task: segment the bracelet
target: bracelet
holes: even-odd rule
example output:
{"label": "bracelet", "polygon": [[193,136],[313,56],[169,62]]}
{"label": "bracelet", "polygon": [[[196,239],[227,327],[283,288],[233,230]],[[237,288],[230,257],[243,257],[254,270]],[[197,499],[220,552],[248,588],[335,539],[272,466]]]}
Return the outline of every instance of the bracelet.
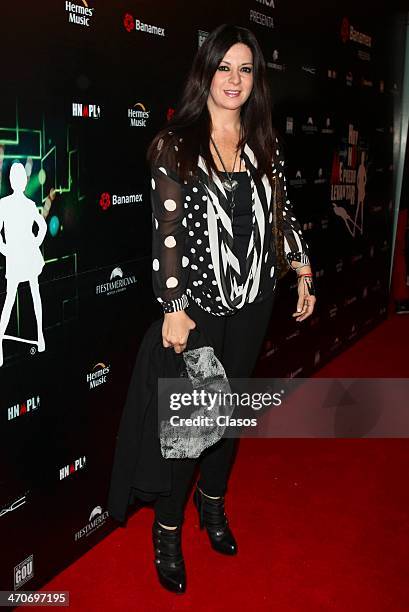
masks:
{"label": "bracelet", "polygon": [[291,268],[295,271],[303,267],[309,266],[311,264],[303,264],[294,268],[291,265]]}
{"label": "bracelet", "polygon": [[305,274],[300,274],[296,276],[299,278],[305,276],[309,277],[313,277],[315,275],[311,273],[303,273]]}
{"label": "bracelet", "polygon": [[299,277],[303,277],[304,276],[309,277],[309,281],[306,283],[307,285],[309,295],[314,296],[315,296],[315,290],[313,278],[312,278],[314,275],[310,273],[306,273],[304,274],[300,274]]}

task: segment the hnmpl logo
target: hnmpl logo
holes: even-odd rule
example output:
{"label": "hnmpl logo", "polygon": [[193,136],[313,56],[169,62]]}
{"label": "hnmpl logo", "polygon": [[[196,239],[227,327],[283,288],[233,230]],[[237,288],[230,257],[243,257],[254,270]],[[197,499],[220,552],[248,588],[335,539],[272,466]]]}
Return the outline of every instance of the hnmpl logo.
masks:
{"label": "hnmpl logo", "polygon": [[98,119],[101,117],[101,107],[96,104],[84,104],[76,102],[72,102],[72,116],[75,117],[85,118]]}
{"label": "hnmpl logo", "polygon": [[75,472],[79,470],[84,468],[86,464],[86,457],[84,456],[76,459],[70,464],[63,467],[59,469],[59,481],[69,476]]}
{"label": "hnmpl logo", "polygon": [[40,405],[40,396],[34,396],[21,403],[18,403],[8,408],[8,419],[9,421],[21,416],[32,412],[38,409]]}

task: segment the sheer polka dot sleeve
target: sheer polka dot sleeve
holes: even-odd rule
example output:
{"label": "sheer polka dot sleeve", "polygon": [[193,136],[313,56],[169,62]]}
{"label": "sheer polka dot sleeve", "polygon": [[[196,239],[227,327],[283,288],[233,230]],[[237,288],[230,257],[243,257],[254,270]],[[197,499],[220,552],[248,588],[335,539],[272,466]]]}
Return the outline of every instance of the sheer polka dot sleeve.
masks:
{"label": "sheer polka dot sleeve", "polygon": [[277,173],[278,179],[283,181],[284,202],[283,209],[283,223],[284,245],[284,250],[288,265],[292,270],[291,262],[296,261],[301,263],[310,265],[310,255],[308,245],[303,236],[300,224],[294,213],[292,204],[288,196],[285,173],[285,164],[284,159],[277,144],[276,156],[277,161],[273,168],[273,172]]}
{"label": "sheer polka dot sleeve", "polygon": [[153,290],[156,298],[162,306],[164,313],[175,312],[186,308],[189,303],[185,290],[189,274],[188,259],[185,255],[185,242],[187,231],[187,226],[182,197],[182,186],[177,175],[168,165],[164,165],[163,160],[151,167],[151,197],[152,219],[152,278]]}

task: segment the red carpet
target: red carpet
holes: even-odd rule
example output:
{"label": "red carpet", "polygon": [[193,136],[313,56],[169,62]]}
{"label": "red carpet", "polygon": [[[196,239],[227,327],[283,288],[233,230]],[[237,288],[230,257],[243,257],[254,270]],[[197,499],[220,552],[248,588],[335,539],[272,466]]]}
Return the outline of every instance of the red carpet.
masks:
{"label": "red carpet", "polygon": [[[211,549],[205,532],[199,530],[196,510],[189,499],[183,535],[183,543],[187,572],[187,592],[182,595],[168,593],[157,583],[150,534],[153,512],[148,507],[141,510],[129,521],[126,529],[118,529],[42,589],[70,591],[71,611],[149,611],[204,610],[246,610],[290,612],[345,611],[395,612],[409,609],[408,569],[409,565],[409,502],[408,481],[409,445],[406,440],[262,439],[240,441],[240,449],[230,481],[226,509],[239,545],[238,557],[224,557]],[[409,316],[391,315],[389,319],[343,354],[318,372],[316,376],[363,377],[409,377]]]}

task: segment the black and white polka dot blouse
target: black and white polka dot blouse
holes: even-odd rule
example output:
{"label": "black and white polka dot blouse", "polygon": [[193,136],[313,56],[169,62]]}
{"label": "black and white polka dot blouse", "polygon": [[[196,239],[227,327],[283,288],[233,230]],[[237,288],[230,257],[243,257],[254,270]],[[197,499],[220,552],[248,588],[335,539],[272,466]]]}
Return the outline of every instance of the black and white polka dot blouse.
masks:
{"label": "black and white polka dot blouse", "polygon": [[[153,290],[165,313],[186,309],[191,299],[204,310],[215,315],[230,314],[248,302],[259,301],[274,291],[278,279],[272,230],[272,189],[265,175],[260,181],[254,173],[258,163],[250,147],[245,145],[242,157],[251,186],[252,233],[248,244],[246,266],[243,275],[237,258],[234,254],[232,224],[229,212],[229,196],[217,175],[208,173],[203,158],[199,155],[197,176],[188,181],[180,181],[177,172],[177,163],[163,155],[151,169],[152,245],[152,276]],[[286,198],[283,214],[284,249],[288,264],[293,260],[309,264],[309,250],[287,195],[284,172],[284,162],[277,147],[277,161],[273,163],[272,172],[284,181],[284,191]],[[175,159],[182,140],[172,134]]]}

